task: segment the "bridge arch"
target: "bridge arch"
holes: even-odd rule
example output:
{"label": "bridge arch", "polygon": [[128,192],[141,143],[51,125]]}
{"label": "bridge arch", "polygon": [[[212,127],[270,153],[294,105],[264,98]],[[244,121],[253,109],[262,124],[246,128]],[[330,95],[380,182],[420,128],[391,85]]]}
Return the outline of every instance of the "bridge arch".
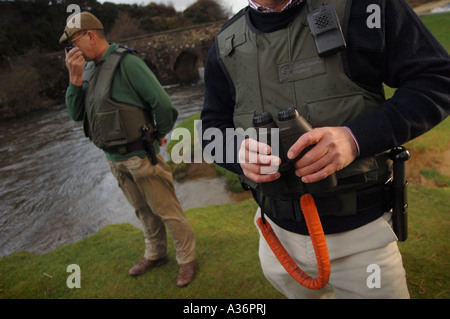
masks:
{"label": "bridge arch", "polygon": [[176,58],[173,69],[180,83],[196,82],[200,79],[199,68],[203,66],[203,62],[199,58],[195,52],[189,50],[185,50],[180,53]]}
{"label": "bridge arch", "polygon": [[[214,22],[155,33],[143,35],[116,41],[120,44],[125,45],[138,51],[140,56],[155,75],[161,84],[166,85],[200,80],[202,76],[199,71],[204,65],[209,50],[214,41],[217,34],[225,21],[218,21]],[[61,51],[47,55],[51,59],[56,59],[59,67],[67,71],[64,61],[64,53],[62,49]]]}

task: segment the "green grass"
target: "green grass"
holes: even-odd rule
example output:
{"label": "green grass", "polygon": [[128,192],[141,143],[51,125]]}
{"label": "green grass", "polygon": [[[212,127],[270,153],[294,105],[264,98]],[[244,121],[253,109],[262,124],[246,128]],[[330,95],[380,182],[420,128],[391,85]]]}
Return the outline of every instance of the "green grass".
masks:
{"label": "green grass", "polygon": [[449,51],[450,45],[450,13],[442,13],[438,14],[428,15],[421,16],[421,18],[424,23],[443,46]]}
{"label": "green grass", "polygon": [[[198,143],[194,138],[196,129],[193,121],[200,120],[200,112],[187,118],[177,125],[176,129],[185,129],[189,132],[190,136],[190,140],[186,140],[187,136],[180,136],[171,140],[168,144],[166,149],[168,154],[170,158],[167,162],[171,168],[174,178],[179,181],[183,180],[187,177],[186,172],[190,164],[194,159],[194,152],[195,147],[199,147]],[[183,155],[188,148],[190,155],[188,161],[184,160],[178,163],[174,162],[172,157],[173,153],[183,158]]]}
{"label": "green grass", "polygon": [[418,138],[412,140],[405,144],[406,147],[413,149],[420,153],[433,152],[442,152],[450,147],[449,131],[450,133],[450,118],[448,118],[442,122],[431,130]]}
{"label": "green grass", "polygon": [[[260,268],[258,254],[258,234],[253,222],[256,205],[251,199],[238,203],[205,207],[186,211],[186,213],[196,235],[199,270],[195,279],[188,287],[181,289],[175,286],[177,270],[174,247],[169,245],[170,263],[136,278],[128,276],[127,270],[142,257],[144,246],[142,231],[128,224],[110,225],[95,234],[76,243],[71,244],[44,255],[36,255],[26,252],[18,252],[0,259],[0,298],[47,298],[51,299],[106,298],[149,298],[153,299],[166,298],[179,299],[228,298],[245,299],[250,298],[261,299],[284,298],[265,279]],[[412,298],[430,298],[445,299],[450,298],[449,253],[450,245],[448,199],[450,195],[450,188],[428,188],[412,185],[409,189],[409,239],[405,242],[399,243],[407,275],[409,289]],[[65,283],[70,274],[66,270],[69,264],[79,264],[81,271],[81,289],[69,289]]]}
{"label": "green grass", "polygon": [[[413,149],[419,152],[432,151],[437,152],[446,150],[449,146],[450,118],[448,118],[429,132],[426,134],[407,143],[405,146]],[[450,13],[445,13],[420,16],[424,23],[430,30],[440,43],[449,51],[450,47]],[[385,90],[386,98],[391,98],[396,89],[385,86]]]}
{"label": "green grass", "polygon": [[[26,252],[18,252],[0,259],[0,298],[162,298],[187,299],[216,298],[278,298],[282,297],[263,277],[258,258],[258,234],[253,222],[256,205],[251,199],[241,203],[206,207],[187,211],[186,213],[196,235],[199,269],[196,278],[188,287],[181,289],[176,286],[177,265],[173,246],[169,245],[169,263],[138,277],[128,277],[128,269],[141,259],[144,251],[144,243],[142,231],[128,224],[111,225],[102,229],[95,234],[76,243],[65,246],[45,255],[36,255]],[[69,289],[65,283],[70,274],[66,270],[69,264],[79,264],[81,272],[81,289]],[[169,243],[174,242],[169,237]]]}
{"label": "green grass", "polygon": [[439,188],[440,187],[446,187],[450,186],[450,177],[444,174],[434,167],[430,167],[432,168],[420,170],[420,172],[423,176],[429,180],[433,180]]}
{"label": "green grass", "polygon": [[215,169],[218,175],[222,177],[222,179],[227,186],[227,187],[231,192],[236,193],[240,193],[244,192],[244,190],[237,174],[235,174],[224,168],[216,164]]}
{"label": "green grass", "polygon": [[440,188],[429,188],[411,185],[408,192],[409,206],[409,238],[404,242],[399,242],[399,248],[402,254],[404,265],[406,271],[409,290],[412,298],[419,299],[446,299],[450,298],[450,272],[448,271],[450,264],[450,237],[449,233],[450,219],[450,212],[448,202],[450,195],[450,187]]}
{"label": "green grass", "polygon": [[[177,125],[177,128],[181,128],[186,129],[188,130],[191,137],[190,142],[191,143],[186,143],[190,146],[191,150],[191,154],[193,155],[195,142],[194,137],[194,132],[196,129],[194,124],[194,120],[195,121],[200,119],[200,115],[201,113],[199,112],[187,118]],[[168,143],[167,147],[167,151],[170,155],[171,154],[173,147],[177,144],[181,142],[186,142],[181,138],[178,139],[173,139]]]}

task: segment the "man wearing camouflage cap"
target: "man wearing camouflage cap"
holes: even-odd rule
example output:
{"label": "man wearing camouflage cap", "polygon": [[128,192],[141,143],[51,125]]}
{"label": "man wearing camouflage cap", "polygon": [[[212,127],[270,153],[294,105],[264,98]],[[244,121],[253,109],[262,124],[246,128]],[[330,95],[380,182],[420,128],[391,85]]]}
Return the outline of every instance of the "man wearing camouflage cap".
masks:
{"label": "man wearing camouflage cap", "polygon": [[103,31],[103,25],[95,16],[88,12],[81,12],[68,22],[59,43],[66,41],[74,48],[67,51],[65,61],[69,72],[69,86],[66,93],[66,103],[69,116],[76,121],[84,121],[83,125],[86,136],[98,147],[104,151],[112,172],[128,201],[133,207],[143,227],[145,242],[145,257],[128,271],[131,276],[141,275],[146,271],[167,262],[167,239],[165,225],[169,230],[174,240],[179,271],[176,285],[183,287],[189,284],[194,278],[196,270],[195,241],[194,235],[175,193],[171,171],[159,152],[159,147],[166,144],[167,140],[164,136],[171,131],[178,115],[167,94],[143,60],[136,56],[135,51],[107,41]]}

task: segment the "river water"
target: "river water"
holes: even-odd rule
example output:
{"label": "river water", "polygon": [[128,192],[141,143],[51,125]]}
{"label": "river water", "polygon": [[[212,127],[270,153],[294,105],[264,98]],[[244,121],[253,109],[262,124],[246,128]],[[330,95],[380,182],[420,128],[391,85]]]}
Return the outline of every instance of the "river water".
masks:
{"label": "river water", "polygon": [[[19,251],[25,250],[39,254],[45,253],[63,245],[77,241],[96,232],[102,227],[110,224],[127,223],[140,227],[133,210],[121,192],[114,177],[111,173],[104,154],[85,138],[80,122],[74,122],[68,116],[64,105],[48,111],[34,113],[22,118],[0,123],[0,257]],[[176,192],[184,209],[231,202],[231,198],[220,178],[202,178],[184,182],[175,182]],[[178,122],[200,111],[202,107],[204,86],[200,85],[165,88],[179,112]],[[162,154],[167,160],[168,156],[163,147]]]}

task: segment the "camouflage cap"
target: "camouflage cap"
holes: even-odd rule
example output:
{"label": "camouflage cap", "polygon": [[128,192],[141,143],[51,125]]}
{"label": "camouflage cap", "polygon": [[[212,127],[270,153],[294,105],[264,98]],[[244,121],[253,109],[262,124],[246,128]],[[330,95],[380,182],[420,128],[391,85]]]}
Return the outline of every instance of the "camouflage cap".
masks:
{"label": "camouflage cap", "polygon": [[99,19],[94,16],[94,15],[90,13],[85,11],[75,15],[67,22],[63,35],[60,37],[59,44],[67,40],[71,37],[78,32],[86,30],[103,30],[103,26]]}

